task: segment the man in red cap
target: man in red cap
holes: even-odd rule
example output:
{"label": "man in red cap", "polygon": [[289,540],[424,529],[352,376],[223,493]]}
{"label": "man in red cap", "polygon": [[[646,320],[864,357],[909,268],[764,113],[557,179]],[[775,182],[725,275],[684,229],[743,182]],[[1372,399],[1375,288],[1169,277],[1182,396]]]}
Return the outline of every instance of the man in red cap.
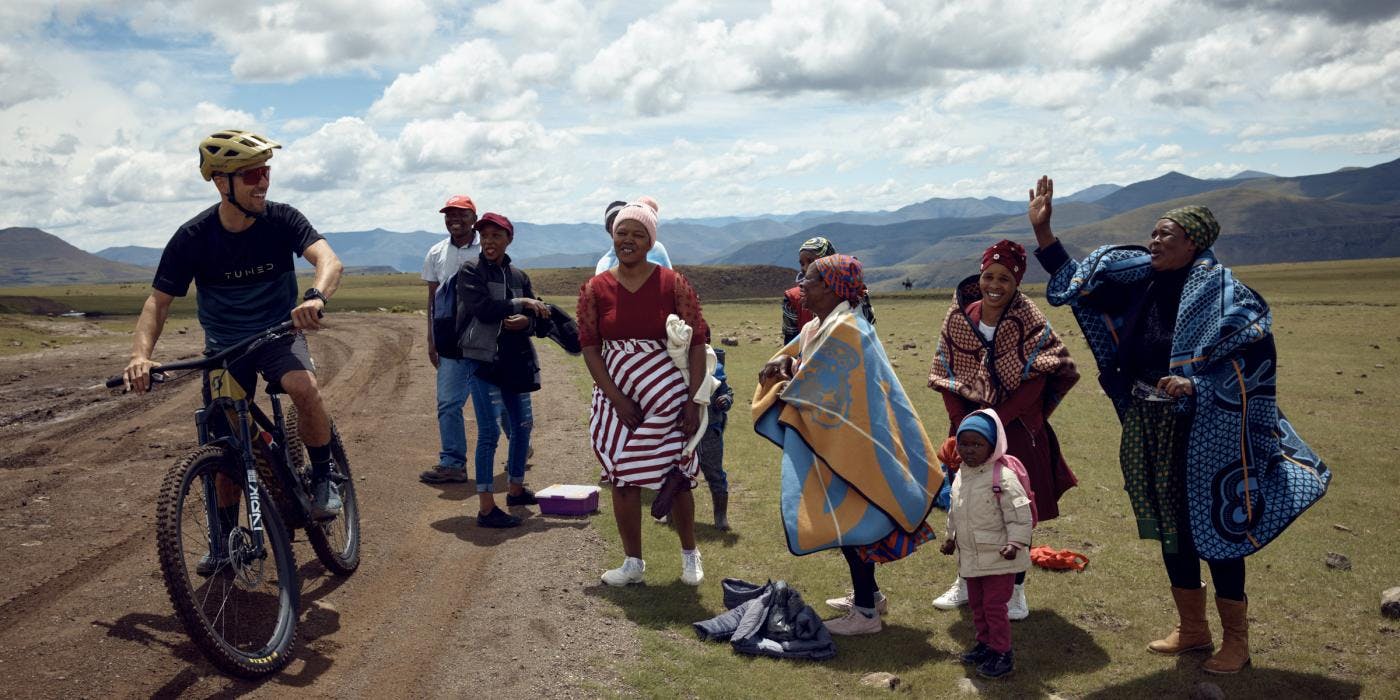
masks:
{"label": "man in red cap", "polygon": [[429,483],[466,483],[466,436],[463,411],[473,380],[473,362],[464,359],[457,347],[457,334],[455,326],[455,275],[466,261],[476,261],[481,251],[474,228],[478,218],[474,202],[467,195],[453,195],[441,209],[449,237],[434,245],[425,256],[422,278],[428,285],[428,352],[430,361],[437,370],[437,410],[441,447],[438,464],[420,475],[420,480]]}

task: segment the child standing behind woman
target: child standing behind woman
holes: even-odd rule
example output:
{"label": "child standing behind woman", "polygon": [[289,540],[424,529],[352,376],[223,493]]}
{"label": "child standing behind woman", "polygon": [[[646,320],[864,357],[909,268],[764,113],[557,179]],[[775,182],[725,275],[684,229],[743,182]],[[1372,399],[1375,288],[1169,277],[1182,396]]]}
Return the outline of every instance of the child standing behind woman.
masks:
{"label": "child standing behind woman", "polygon": [[[958,426],[956,438],[960,461],[952,487],[947,539],[940,550],[946,555],[957,553],[959,574],[967,582],[968,596],[976,631],[976,645],[961,657],[964,663],[974,664],[980,676],[997,679],[1010,673],[1014,667],[1007,604],[1011,597],[1017,573],[1027,571],[1033,523],[1030,499],[1009,462],[1016,459],[1006,454],[1006,440],[1000,420],[994,411],[986,408],[969,414]],[[993,483],[998,472],[1000,483]]]}

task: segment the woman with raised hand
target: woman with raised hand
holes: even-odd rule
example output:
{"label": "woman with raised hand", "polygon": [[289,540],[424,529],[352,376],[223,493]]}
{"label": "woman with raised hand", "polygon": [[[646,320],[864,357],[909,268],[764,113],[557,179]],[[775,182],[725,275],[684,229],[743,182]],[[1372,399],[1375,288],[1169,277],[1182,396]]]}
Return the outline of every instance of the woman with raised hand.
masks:
{"label": "woman with raised hand", "polygon": [[861,635],[881,632],[888,601],[876,583],[875,565],[904,558],[935,535],[926,520],[941,478],[933,448],[871,325],[855,308],[866,295],[861,262],[848,255],[829,255],[809,264],[801,285],[801,301],[814,316],[788,344],[764,366],[752,406],[756,431],[782,448],[781,512],[789,549],[798,556],[826,549],[840,549],[849,567],[853,589],[846,596],[827,600],[828,605],[847,614],[826,624],[834,635]]}
{"label": "woman with raised hand", "polygon": [[[682,547],[682,583],[698,586],[704,575],[694,532],[694,501],[690,490],[696,483],[698,456],[684,449],[699,427],[701,405],[694,399],[706,386],[706,328],[698,297],[685,277],[646,259],[656,242],[658,204],[647,196],[618,209],[611,230],[617,265],[589,279],[580,289],[577,318],[584,359],[594,382],[589,434],[605,480],[611,484],[613,510],[626,557],[621,565],[602,574],[602,582],[619,587],[644,580],[641,528],[641,488],[659,489],[668,478],[683,480],[670,514]],[[667,352],[667,318],[674,313],[692,329],[687,372],[682,372]]]}
{"label": "woman with raised hand", "polygon": [[1303,442],[1276,404],[1277,367],[1268,303],[1217,260],[1212,248],[1221,229],[1210,209],[1195,204],[1165,211],[1151,230],[1146,246],[1102,246],[1076,263],[1051,231],[1053,181],[1043,176],[1030,193],[1028,216],[1039,246],[1036,256],[1051,276],[1046,295],[1052,305],[1070,305],[1099,367],[1099,381],[1121,420],[1120,462],[1140,538],[1158,540],[1180,623],[1170,634],[1147,645],[1152,652],[1171,655],[1214,646],[1206,615],[1207,597],[1199,562],[1206,559],[1214,587],[1216,607],[1224,632],[1221,647],[1201,668],[1213,674],[1236,673],[1250,662],[1244,557],[1261,549],[1325,493],[1331,474],[1319,457]]}
{"label": "woman with raised hand", "polygon": [[[1061,454],[1059,442],[1047,419],[1080,376],[1068,351],[1036,304],[1018,290],[1028,263],[1023,246],[1004,239],[985,249],[978,273],[963,280],[955,290],[953,303],[945,316],[929,377],[929,387],[941,393],[949,419],[950,438],[966,416],[980,409],[994,409],[1004,426],[1008,453],[1020,460],[1027,469],[1040,522],[1058,517],[1058,498],[1078,482]],[[1018,572],[1008,608],[1009,620],[1024,620],[1029,614],[1025,591],[1025,571]],[[950,588],[932,602],[936,608],[950,610],[968,603],[967,584],[960,575]]]}

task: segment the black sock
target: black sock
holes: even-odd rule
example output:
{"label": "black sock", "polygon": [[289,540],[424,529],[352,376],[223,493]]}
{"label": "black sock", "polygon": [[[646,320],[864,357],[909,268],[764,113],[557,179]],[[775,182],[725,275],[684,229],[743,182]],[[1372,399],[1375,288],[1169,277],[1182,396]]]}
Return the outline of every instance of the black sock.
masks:
{"label": "black sock", "polygon": [[330,444],[329,443],[319,446],[315,446],[307,445],[306,448],[311,461],[311,474],[313,482],[318,482],[325,479],[329,475],[331,458],[331,453]]}

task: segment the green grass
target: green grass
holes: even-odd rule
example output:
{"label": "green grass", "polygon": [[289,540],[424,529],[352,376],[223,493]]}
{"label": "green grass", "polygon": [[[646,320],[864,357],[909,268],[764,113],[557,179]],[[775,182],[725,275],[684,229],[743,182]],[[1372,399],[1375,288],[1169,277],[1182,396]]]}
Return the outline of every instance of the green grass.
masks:
{"label": "green grass", "polygon": [[[1381,261],[1241,269],[1237,274],[1273,302],[1280,357],[1280,404],[1335,473],[1329,494],[1275,542],[1247,560],[1254,667],[1234,677],[1210,678],[1196,669],[1203,657],[1163,658],[1145,652],[1145,643],[1169,631],[1175,618],[1156,542],[1137,540],[1117,461],[1118,424],[1094,377],[1091,358],[1066,309],[1049,309],[1038,291],[1032,294],[1063,333],[1085,376],[1052,419],[1080,485],[1061,500],[1062,518],[1041,525],[1036,543],[1083,552],[1093,561],[1085,573],[1030,572],[1028,586],[1032,617],[1013,626],[1018,671],[1008,680],[985,683],[984,693],[998,697],[1071,696],[1133,697],[1184,696],[1198,681],[1211,680],[1232,697],[1400,697],[1400,623],[1379,616],[1379,591],[1400,584],[1400,562],[1392,543],[1400,510],[1394,465],[1400,452],[1394,441],[1400,383],[1400,272]],[[858,685],[859,677],[874,670],[895,672],[914,696],[951,696],[968,673],[955,657],[973,638],[970,615],[936,611],[928,603],[954,579],[954,562],[931,547],[876,571],[881,588],[892,600],[885,633],[838,641],[838,657],[822,664],[739,657],[723,644],[698,642],[688,624],[722,612],[719,578],[787,579],[825,616],[824,598],[840,595],[850,587],[845,563],[835,551],[795,558],[787,551],[777,508],[779,450],[753,433],[741,400],[726,435],[726,466],[731,482],[733,535],[709,529],[709,498],[703,486],[695,492],[707,582],[696,591],[680,584],[676,535],[645,518],[644,541],[650,586],[600,591],[642,628],[643,657],[622,669],[628,682],[643,696],[807,698],[834,695],[884,695]],[[930,433],[941,436],[948,426],[941,402],[924,381],[948,295],[883,295],[875,302],[880,336]],[[704,309],[717,337],[736,334],[743,345],[728,349],[728,374],[739,398],[751,397],[758,369],[778,344],[779,305],[770,303],[708,303]],[[609,514],[594,521],[611,544],[599,570],[618,565],[621,549]],[[1323,563],[1328,551],[1351,557],[1352,571],[1330,571]],[[581,395],[590,383],[581,371],[577,378]],[[935,512],[934,529],[944,530],[941,512]],[[1221,630],[1212,609],[1212,630]]]}

